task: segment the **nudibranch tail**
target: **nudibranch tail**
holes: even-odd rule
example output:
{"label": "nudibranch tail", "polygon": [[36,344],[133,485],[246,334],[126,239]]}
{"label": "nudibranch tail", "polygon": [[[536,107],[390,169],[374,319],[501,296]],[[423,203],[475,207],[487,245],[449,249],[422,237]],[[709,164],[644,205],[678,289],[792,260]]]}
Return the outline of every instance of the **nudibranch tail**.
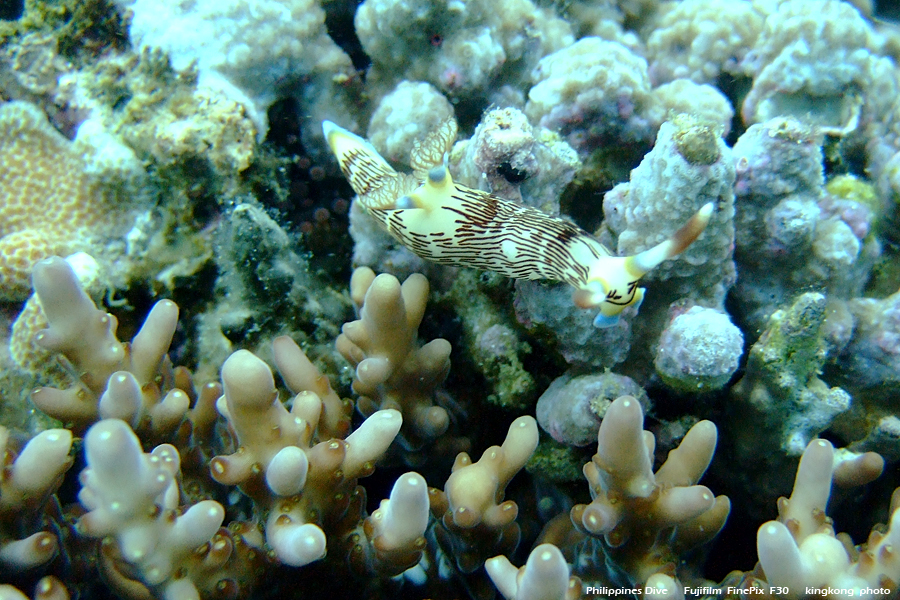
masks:
{"label": "nudibranch tail", "polygon": [[706,228],[714,211],[714,203],[707,203],[686,223],[669,238],[661,243],[630,258],[631,262],[628,266],[633,272],[642,276],[663,262],[678,255],[693,243]]}

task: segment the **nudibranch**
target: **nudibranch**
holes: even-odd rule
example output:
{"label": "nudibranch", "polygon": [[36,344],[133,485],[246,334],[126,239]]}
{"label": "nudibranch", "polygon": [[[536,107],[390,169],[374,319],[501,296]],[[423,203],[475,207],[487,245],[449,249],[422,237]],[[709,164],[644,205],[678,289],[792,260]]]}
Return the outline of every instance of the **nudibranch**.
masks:
{"label": "nudibranch", "polygon": [[547,279],[565,282],[575,288],[573,299],[580,308],[600,310],[593,321],[596,327],[612,327],[625,307],[641,304],[645,290],[637,286],[639,279],[662,262],[681,253],[704,231],[714,211],[713,203],[706,204],[683,226],[664,242],[633,256],[616,257],[595,238],[572,223],[535,209],[453,181],[448,166],[449,151],[456,137],[456,122],[449,119],[438,129],[416,145],[411,154],[412,175],[399,172],[392,168],[369,142],[329,121],[323,121],[324,135],[342,170],[365,210],[375,218],[389,234],[420,257],[442,264],[490,270],[515,279]]}

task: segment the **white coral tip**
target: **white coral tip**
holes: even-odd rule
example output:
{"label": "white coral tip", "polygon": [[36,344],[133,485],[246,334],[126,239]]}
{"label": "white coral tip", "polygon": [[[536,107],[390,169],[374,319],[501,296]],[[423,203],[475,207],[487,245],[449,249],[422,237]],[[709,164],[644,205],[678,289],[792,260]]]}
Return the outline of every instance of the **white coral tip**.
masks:
{"label": "white coral tip", "polygon": [[290,525],[276,528],[269,537],[270,543],[275,551],[276,555],[281,562],[290,566],[301,567],[325,557],[326,541],[323,531],[314,524],[303,524],[301,525]]}
{"label": "white coral tip", "polygon": [[403,475],[395,482],[385,508],[382,525],[382,539],[387,549],[399,549],[413,542],[424,534],[428,524],[429,514],[429,501],[427,483],[419,473],[411,472]]}
{"label": "white coral tip", "polygon": [[296,495],[302,490],[305,484],[309,465],[308,458],[301,448],[294,446],[287,446],[279,451],[271,460],[266,470],[266,482],[270,489],[276,494],[283,497]]}

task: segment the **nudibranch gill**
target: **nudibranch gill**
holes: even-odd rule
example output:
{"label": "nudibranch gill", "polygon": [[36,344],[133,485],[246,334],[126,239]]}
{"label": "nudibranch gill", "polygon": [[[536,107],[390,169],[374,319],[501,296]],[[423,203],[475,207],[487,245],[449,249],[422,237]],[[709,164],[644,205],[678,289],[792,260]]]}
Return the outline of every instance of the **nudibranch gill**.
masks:
{"label": "nudibranch gill", "polygon": [[595,238],[572,223],[510,200],[454,182],[448,168],[448,153],[456,137],[456,122],[449,120],[414,147],[411,155],[412,175],[399,172],[392,168],[369,142],[329,121],[323,121],[324,135],[345,176],[358,196],[358,201],[394,238],[422,258],[442,264],[490,270],[515,279],[547,279],[565,282],[575,288],[573,299],[580,308],[600,310],[593,322],[598,328],[615,325],[624,307],[641,304],[645,290],[637,286],[639,279],[662,262],[681,253],[704,231],[714,211],[713,203],[706,204],[683,226],[665,241],[634,256],[616,257]]}

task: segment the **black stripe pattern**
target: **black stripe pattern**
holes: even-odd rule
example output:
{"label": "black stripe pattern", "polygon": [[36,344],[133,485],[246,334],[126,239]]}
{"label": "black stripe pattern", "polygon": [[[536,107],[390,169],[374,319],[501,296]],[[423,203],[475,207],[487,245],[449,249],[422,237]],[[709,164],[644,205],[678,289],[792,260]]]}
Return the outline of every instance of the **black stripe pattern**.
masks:
{"label": "black stripe pattern", "polygon": [[515,279],[548,279],[565,282],[579,289],[586,288],[591,267],[600,259],[612,255],[600,242],[570,222],[549,215],[539,210],[456,183],[444,191],[440,179],[422,184],[421,177],[430,178],[428,170],[440,165],[456,134],[455,122],[448,121],[416,146],[413,156],[418,177],[396,172],[367,141],[332,124],[332,135],[342,135],[334,149],[343,173],[358,196],[358,201],[398,241],[422,258],[442,264],[490,270]]}
{"label": "black stripe pattern", "polygon": [[390,234],[420,257],[442,264],[477,268],[496,272],[515,279],[550,279],[565,282],[579,289],[586,284],[590,266],[599,258],[612,255],[598,241],[572,223],[549,215],[539,210],[455,183],[453,192],[442,206],[433,209],[413,208],[388,208],[369,204],[366,197],[359,200]]}
{"label": "black stripe pattern", "polygon": [[342,172],[355,192],[361,197],[373,194],[389,180],[400,175],[394,170],[377,155],[373,156],[371,151],[364,147],[350,149],[340,158],[339,163]]}

